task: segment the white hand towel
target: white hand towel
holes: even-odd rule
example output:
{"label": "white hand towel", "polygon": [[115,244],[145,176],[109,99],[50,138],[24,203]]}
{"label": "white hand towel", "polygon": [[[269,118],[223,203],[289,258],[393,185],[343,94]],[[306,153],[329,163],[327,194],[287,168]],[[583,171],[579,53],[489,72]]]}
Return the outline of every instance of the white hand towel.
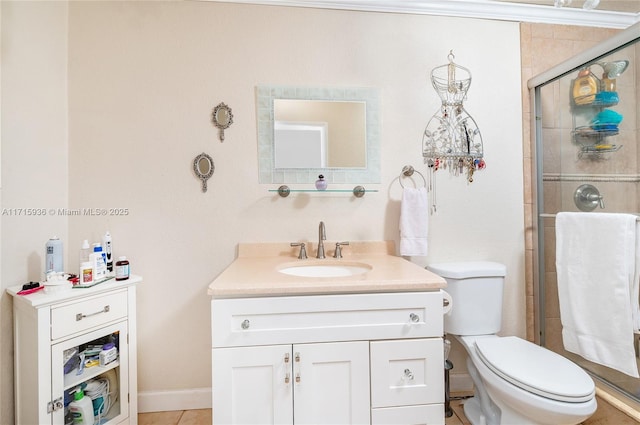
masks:
{"label": "white hand towel", "polygon": [[403,256],[427,256],[428,214],[428,199],[426,187],[419,188],[404,188],[401,205],[400,220],[400,254]]}
{"label": "white hand towel", "polygon": [[585,213],[559,213],[556,218],[556,264],[563,342],[566,350],[580,355],[586,359],[620,371],[634,377],[639,377],[634,347],[634,328],[638,328],[634,320],[638,310],[638,255],[637,251],[638,243],[636,216],[627,214]]}

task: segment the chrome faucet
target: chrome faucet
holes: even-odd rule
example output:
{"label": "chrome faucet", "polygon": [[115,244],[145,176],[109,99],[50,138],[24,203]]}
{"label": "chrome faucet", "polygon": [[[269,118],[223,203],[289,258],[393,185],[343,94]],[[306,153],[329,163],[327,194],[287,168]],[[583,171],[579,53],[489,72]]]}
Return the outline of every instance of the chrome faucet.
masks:
{"label": "chrome faucet", "polygon": [[324,245],[323,241],[326,240],[326,233],[325,226],[323,221],[322,220],[319,224],[319,239],[317,253],[316,258],[320,259],[324,259],[325,258],[325,254]]}

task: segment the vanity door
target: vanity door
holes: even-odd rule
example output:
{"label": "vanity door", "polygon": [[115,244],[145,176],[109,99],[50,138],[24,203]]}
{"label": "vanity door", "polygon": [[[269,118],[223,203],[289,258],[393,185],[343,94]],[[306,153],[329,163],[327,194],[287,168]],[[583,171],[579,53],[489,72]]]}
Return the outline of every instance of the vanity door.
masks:
{"label": "vanity door", "polygon": [[304,344],[294,344],[293,349],[294,404],[295,424],[370,424],[369,348],[369,341],[352,342]]}
{"label": "vanity door", "polygon": [[291,345],[272,345],[267,346],[228,348],[217,348],[212,350],[213,362],[213,424],[293,424],[293,380],[291,374]]}

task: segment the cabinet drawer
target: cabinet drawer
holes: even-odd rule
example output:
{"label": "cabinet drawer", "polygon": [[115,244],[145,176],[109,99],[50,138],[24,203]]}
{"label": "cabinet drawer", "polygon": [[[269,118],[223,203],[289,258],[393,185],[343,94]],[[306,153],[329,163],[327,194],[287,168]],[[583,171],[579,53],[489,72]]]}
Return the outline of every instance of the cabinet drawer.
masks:
{"label": "cabinet drawer", "polygon": [[443,332],[443,296],[441,291],[427,292],[301,296],[262,298],[212,299],[212,347],[219,347],[312,342],[435,337],[441,337]]}
{"label": "cabinet drawer", "polygon": [[440,403],[444,403],[444,364],[443,343],[441,338],[388,341],[372,341],[370,348],[371,385],[372,407],[386,407]]}
{"label": "cabinet drawer", "polygon": [[80,301],[57,305],[51,308],[51,339],[54,340],[104,324],[127,316],[127,290],[106,294],[84,299]]}
{"label": "cabinet drawer", "polygon": [[372,425],[445,425],[444,414],[444,404],[434,404],[432,405],[407,406],[399,407],[372,409],[371,421]]}

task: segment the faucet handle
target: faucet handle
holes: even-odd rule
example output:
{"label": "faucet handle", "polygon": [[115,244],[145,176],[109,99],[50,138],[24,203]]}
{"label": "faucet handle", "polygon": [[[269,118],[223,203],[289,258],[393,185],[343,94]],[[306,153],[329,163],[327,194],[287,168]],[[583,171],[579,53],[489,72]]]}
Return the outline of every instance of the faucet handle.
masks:
{"label": "faucet handle", "polygon": [[343,258],[342,257],[342,246],[347,245],[349,245],[349,242],[347,241],[343,242],[337,242],[336,245],[335,251],[333,257],[337,259]]}
{"label": "faucet handle", "polygon": [[305,245],[305,243],[290,243],[290,246],[293,247],[300,246],[300,251],[298,257],[298,259],[307,259],[307,255]]}

